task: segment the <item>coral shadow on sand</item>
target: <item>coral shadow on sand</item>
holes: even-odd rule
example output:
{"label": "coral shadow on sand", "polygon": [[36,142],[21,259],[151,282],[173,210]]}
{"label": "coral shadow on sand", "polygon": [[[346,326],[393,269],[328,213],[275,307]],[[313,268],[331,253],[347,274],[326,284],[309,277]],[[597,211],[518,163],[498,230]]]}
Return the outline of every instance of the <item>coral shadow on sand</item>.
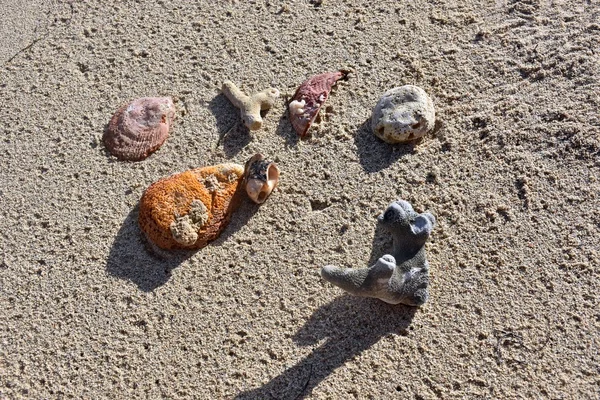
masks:
{"label": "coral shadow on sand", "polygon": [[374,135],[371,128],[371,119],[367,119],[358,129],[355,135],[354,140],[359,158],[360,163],[365,172],[370,173],[377,172],[389,166],[404,156],[413,152],[416,144],[418,144],[420,140],[405,144],[389,144],[381,140]]}
{"label": "coral shadow on sand", "polygon": [[223,146],[223,150],[227,158],[232,158],[237,154],[250,142],[251,138],[250,133],[241,120],[240,115],[240,111],[229,101],[225,95],[221,93],[213,98],[208,104],[209,109],[216,119],[216,123],[219,134],[219,139],[216,147]]}
{"label": "coral shadow on sand", "polygon": [[[108,273],[116,277],[130,281],[136,284],[140,290],[147,292],[151,291],[167,283],[173,270],[197,252],[203,250],[188,251],[180,250],[170,251],[162,250],[148,242],[138,224],[139,204],[127,216],[112,244],[106,264],[106,269]],[[223,244],[227,238],[243,227],[256,212],[259,206],[249,201],[243,200],[239,208],[235,211],[229,224],[217,239],[208,244],[218,246]]]}
{"label": "coral shadow on sand", "polygon": [[351,267],[358,268],[365,268],[371,266],[375,264],[379,258],[386,254],[393,254],[393,242],[392,235],[379,223],[377,223],[374,236],[372,242],[371,251],[368,263],[363,266],[356,265]]}
{"label": "coral shadow on sand", "polygon": [[106,264],[106,271],[113,276],[132,281],[143,291],[151,291],[164,284],[170,279],[171,271],[195,253],[187,251],[168,252],[157,252],[153,250],[153,246],[145,238],[138,223],[139,204],[128,215],[122,225],[112,245]]}
{"label": "coral shadow on sand", "polygon": [[286,100],[286,109],[282,115],[280,116],[276,130],[276,134],[280,136],[285,139],[286,144],[286,148],[296,147],[300,138],[294,130],[289,119],[288,107],[288,103]]}
{"label": "coral shadow on sand", "polygon": [[343,295],[316,310],[307,322],[291,339],[300,346],[310,346],[326,338],[325,342],[296,364],[283,372],[261,387],[241,393],[235,398],[240,400],[277,399],[299,399],[308,397],[313,390],[336,369],[354,357],[371,347],[388,334],[406,335],[417,308],[400,305],[393,306],[374,299],[366,299],[347,295]]}

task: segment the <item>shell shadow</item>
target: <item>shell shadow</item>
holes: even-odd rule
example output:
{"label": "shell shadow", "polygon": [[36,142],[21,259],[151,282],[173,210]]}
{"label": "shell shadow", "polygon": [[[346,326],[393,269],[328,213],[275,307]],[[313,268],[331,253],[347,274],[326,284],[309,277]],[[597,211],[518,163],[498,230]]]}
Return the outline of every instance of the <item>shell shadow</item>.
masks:
{"label": "shell shadow", "polygon": [[251,137],[249,131],[243,124],[240,118],[240,111],[229,101],[225,95],[221,93],[213,98],[208,104],[209,109],[216,119],[216,123],[219,134],[219,138],[216,147],[222,146],[226,157],[230,159],[240,152],[250,141]]}
{"label": "shell shadow", "polygon": [[372,132],[371,127],[371,119],[369,118],[359,127],[354,137],[354,141],[356,146],[360,164],[366,173],[375,173],[389,166],[406,155],[413,153],[416,145],[421,140],[405,144],[397,144],[393,145],[385,142],[376,137]]}
{"label": "shell shadow", "polygon": [[193,255],[193,251],[184,251],[168,252],[157,249],[147,241],[138,224],[139,204],[127,216],[112,244],[106,264],[106,269],[109,274],[122,279],[128,280],[136,284],[140,290],[147,292],[151,291],[164,284],[170,279],[171,271]]}
{"label": "shell shadow", "polygon": [[300,346],[310,346],[326,338],[325,342],[300,361],[261,387],[238,394],[235,399],[299,399],[308,397],[313,389],[344,363],[376,344],[380,339],[390,334],[409,335],[409,328],[417,309],[401,305],[393,306],[375,299],[361,298],[348,295],[343,295],[316,310],[305,324],[291,339]]}

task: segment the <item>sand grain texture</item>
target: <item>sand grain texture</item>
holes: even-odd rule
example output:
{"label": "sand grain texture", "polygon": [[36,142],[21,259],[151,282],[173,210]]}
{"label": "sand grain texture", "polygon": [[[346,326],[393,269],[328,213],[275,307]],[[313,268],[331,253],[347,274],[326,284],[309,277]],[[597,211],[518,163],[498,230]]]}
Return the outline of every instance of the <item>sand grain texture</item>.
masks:
{"label": "sand grain texture", "polygon": [[[597,398],[600,390],[600,279],[600,133],[600,3],[596,1],[358,1],[158,1],[119,2],[92,0],[77,2],[0,2],[1,17],[24,29],[0,29],[4,49],[0,56],[0,97],[3,107],[0,147],[0,398],[345,399]],[[137,225],[137,204],[145,188],[162,177],[192,168],[228,162],[243,163],[258,151],[278,163],[282,173],[278,188],[262,207],[244,202],[221,237],[197,253],[150,255]],[[350,296],[321,280],[317,272],[323,265],[368,266],[392,246],[376,224],[376,215],[398,196],[437,216],[437,225],[426,247],[431,270],[430,302],[418,310]],[[308,76],[342,68],[354,68],[352,78],[330,96],[310,140],[299,140],[289,124],[283,99],[270,110],[260,131],[249,134],[240,122],[239,111],[219,92],[223,81],[230,78],[247,94],[273,86],[289,97]],[[129,99],[144,96],[173,96],[177,101],[178,123],[161,150],[139,163],[118,162],[103,150],[102,133],[114,110]],[[435,101],[438,129],[415,144],[391,146],[376,139],[370,130],[370,112],[383,92],[406,83],[421,86]],[[46,36],[35,42],[37,24]]]}

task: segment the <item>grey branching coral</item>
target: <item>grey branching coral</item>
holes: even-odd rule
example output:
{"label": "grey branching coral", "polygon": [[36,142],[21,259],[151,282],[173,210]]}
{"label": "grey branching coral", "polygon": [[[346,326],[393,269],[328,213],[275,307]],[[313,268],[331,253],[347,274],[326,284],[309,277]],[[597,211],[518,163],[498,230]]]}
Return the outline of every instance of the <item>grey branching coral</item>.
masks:
{"label": "grey branching coral", "polygon": [[419,306],[425,303],[429,296],[428,292],[429,276],[424,246],[435,224],[435,217],[429,213],[416,213],[408,202],[400,199],[388,206],[385,212],[377,219],[393,238],[393,255],[385,254],[371,268],[353,269],[344,269],[329,265],[322,268],[321,274],[324,279],[352,294],[365,297],[374,297],[391,304],[404,304],[414,306]]}
{"label": "grey branching coral", "polygon": [[242,119],[244,123],[249,130],[257,130],[261,128],[263,122],[260,112],[272,108],[280,94],[279,90],[273,88],[269,88],[249,96],[245,94],[232,82],[227,80],[223,84],[222,91],[225,95],[236,107],[240,109]]}

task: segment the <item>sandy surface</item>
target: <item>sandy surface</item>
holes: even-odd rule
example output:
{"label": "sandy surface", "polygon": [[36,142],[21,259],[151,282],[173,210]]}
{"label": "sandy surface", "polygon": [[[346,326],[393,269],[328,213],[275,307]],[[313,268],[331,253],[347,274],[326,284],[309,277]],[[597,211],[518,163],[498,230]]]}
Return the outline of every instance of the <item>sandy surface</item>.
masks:
{"label": "sandy surface", "polygon": [[[0,147],[0,399],[118,398],[283,399],[428,399],[521,398],[596,399],[600,394],[600,197],[600,5],[599,1],[358,1],[285,1],[185,1],[99,1],[1,2],[0,100],[3,105]],[[136,221],[136,205],[145,188],[157,179],[189,168],[231,161],[242,163],[259,150],[278,162],[282,171],[280,187],[262,207],[244,203],[218,241],[195,253],[158,257],[147,252]],[[347,296],[318,277],[321,265],[366,266],[389,250],[390,242],[376,225],[375,216],[397,197],[409,200],[418,211],[431,211],[439,220],[427,248],[432,273],[430,302],[418,309]],[[346,67],[356,71],[328,100],[329,110],[309,140],[298,141],[287,119],[283,100],[267,115],[263,129],[250,136],[240,123],[237,111],[218,90],[223,80],[231,79],[248,92],[273,86],[290,95],[307,76]],[[175,95],[180,112],[171,136],[158,152],[139,163],[120,162],[106,154],[100,137],[113,111],[129,99],[150,95]],[[434,99],[440,128],[417,144],[391,146],[376,139],[369,130],[369,115],[379,96],[389,88],[410,83],[423,87]]]}

